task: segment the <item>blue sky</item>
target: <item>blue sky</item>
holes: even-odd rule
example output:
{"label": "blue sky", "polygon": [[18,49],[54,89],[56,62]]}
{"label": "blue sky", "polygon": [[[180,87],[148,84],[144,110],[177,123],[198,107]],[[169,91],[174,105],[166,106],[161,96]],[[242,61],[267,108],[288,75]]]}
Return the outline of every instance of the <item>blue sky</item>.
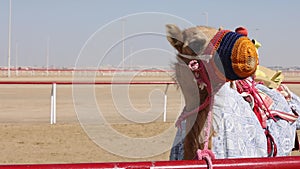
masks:
{"label": "blue sky", "polygon": [[[141,14],[139,18],[133,17],[125,18],[124,31],[125,36],[130,36],[130,32],[153,32],[153,29],[160,29],[158,34],[165,31],[164,26],[168,21],[181,26],[188,26],[188,24],[182,24],[182,19],[194,25],[205,25],[207,16],[209,25],[215,27],[221,26],[231,30],[240,25],[247,27],[249,31],[249,37],[254,38],[261,42],[262,46],[259,51],[260,57],[260,64],[267,66],[298,66],[300,59],[299,49],[300,29],[300,0],[254,0],[248,1],[228,0],[224,1],[218,0],[193,0],[189,1],[159,0],[146,1],[138,0],[12,0],[12,31],[11,54],[11,64],[15,66],[17,57],[17,66],[46,66],[47,46],[49,47],[49,56],[48,65],[60,66],[72,66],[77,65],[84,66],[119,65],[122,58],[122,44],[120,40],[122,36],[122,25],[119,19],[126,16],[137,15],[136,13],[153,12],[155,16],[151,17]],[[173,51],[164,36],[145,35],[125,40],[124,53],[126,60],[125,65],[137,65],[168,66],[173,59]],[[0,66],[6,66],[8,53],[8,30],[9,0],[0,0]],[[161,19],[169,15],[171,19],[160,20],[157,13],[161,13]],[[117,44],[110,50],[108,49],[110,44]],[[102,29],[111,29],[106,34]],[[97,36],[98,41],[92,40]],[[114,43],[108,41],[114,39]],[[83,55],[94,55],[90,57]]]}

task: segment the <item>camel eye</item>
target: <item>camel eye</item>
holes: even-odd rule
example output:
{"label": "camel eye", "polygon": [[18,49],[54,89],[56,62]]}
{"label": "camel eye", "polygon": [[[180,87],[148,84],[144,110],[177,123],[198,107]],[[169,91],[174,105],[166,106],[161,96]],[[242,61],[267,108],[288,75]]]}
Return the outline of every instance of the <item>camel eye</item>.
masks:
{"label": "camel eye", "polygon": [[203,50],[204,46],[206,41],[203,39],[200,39],[193,41],[188,44],[190,45],[188,45],[191,50],[195,53],[198,53]]}

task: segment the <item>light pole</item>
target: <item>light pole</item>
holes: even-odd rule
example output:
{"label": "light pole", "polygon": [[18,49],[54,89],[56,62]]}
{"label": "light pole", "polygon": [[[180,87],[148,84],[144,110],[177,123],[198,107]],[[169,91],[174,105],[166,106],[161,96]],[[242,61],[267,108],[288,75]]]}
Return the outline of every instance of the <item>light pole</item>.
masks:
{"label": "light pole", "polygon": [[9,16],[8,31],[8,77],[9,77],[11,76],[10,67],[11,62],[10,64],[11,54],[11,0],[9,0]]}
{"label": "light pole", "polygon": [[125,68],[125,19],[122,19],[122,67],[124,71]]}
{"label": "light pole", "polygon": [[208,26],[208,12],[204,12],[201,14],[205,15],[206,22],[206,26]]}
{"label": "light pole", "polygon": [[49,47],[50,37],[48,36],[47,40],[46,53],[46,74],[48,77],[49,74],[49,70],[48,72],[49,67],[48,69],[49,65]]}
{"label": "light pole", "polygon": [[16,43],[16,48],[15,61],[15,66],[16,76],[18,76],[18,43]]}

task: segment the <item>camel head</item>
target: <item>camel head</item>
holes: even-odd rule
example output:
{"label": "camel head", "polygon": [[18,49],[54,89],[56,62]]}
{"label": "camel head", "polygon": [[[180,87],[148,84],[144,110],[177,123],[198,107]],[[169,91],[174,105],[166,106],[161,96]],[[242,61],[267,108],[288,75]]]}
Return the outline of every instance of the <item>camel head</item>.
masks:
{"label": "camel head", "polygon": [[201,55],[208,45],[212,37],[216,34],[218,30],[214,28],[210,27],[202,26],[192,27],[184,30],[180,30],[176,25],[171,24],[167,24],[166,27],[167,38],[171,45],[181,54],[193,56]]}

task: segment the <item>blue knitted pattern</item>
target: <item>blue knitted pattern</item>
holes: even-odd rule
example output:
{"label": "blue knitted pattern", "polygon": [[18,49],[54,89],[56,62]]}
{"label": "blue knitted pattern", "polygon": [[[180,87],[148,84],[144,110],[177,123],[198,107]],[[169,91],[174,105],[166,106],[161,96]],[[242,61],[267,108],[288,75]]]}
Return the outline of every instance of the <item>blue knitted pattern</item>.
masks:
{"label": "blue knitted pattern", "polygon": [[[219,58],[221,60],[225,74],[226,78],[232,80],[243,79],[237,75],[236,74],[233,69],[232,66],[232,59],[231,61],[232,50],[236,41],[241,37],[243,36],[243,35],[235,33],[236,32],[227,32],[222,39],[220,44],[217,49],[217,55],[215,56],[215,59]],[[218,54],[219,56],[220,57],[216,57]],[[222,70],[221,72],[223,72]]]}

